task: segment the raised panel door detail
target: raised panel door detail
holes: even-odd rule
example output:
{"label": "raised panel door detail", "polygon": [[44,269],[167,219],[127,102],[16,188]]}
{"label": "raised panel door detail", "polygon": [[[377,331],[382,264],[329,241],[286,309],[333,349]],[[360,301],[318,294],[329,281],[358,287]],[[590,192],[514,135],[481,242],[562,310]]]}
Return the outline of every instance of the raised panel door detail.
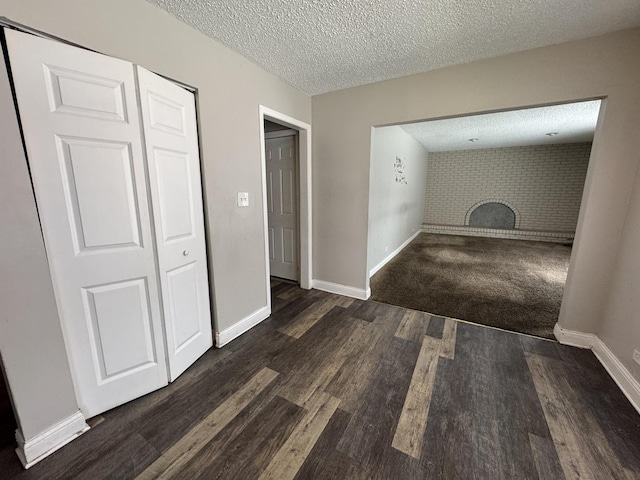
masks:
{"label": "raised panel door detail", "polygon": [[58,147],[61,158],[62,177],[71,223],[75,232],[74,239],[76,254],[97,249],[140,246],[140,230],[137,201],[134,186],[133,164],[129,144],[88,139],[58,137]]}
{"label": "raised panel door detail", "polygon": [[271,275],[292,280],[299,280],[297,250],[298,250],[297,187],[295,148],[295,137],[291,136],[269,138],[265,139],[265,152],[272,154],[267,156],[266,165],[267,197],[271,196],[267,203],[268,215],[269,266]]}
{"label": "raised panel door detail", "polygon": [[153,151],[157,176],[160,205],[161,222],[164,242],[168,242],[193,235],[194,214],[193,207],[193,197],[191,189],[191,175],[188,154],[156,148]]}
{"label": "raised panel door detail", "polygon": [[281,170],[281,211],[283,215],[291,215],[294,213],[295,203],[295,180],[293,171],[289,170]]}
{"label": "raised panel door detail", "polygon": [[124,93],[124,84],[120,81],[88,74],[59,67],[44,65],[50,108],[52,113],[63,113],[122,122],[127,122],[127,116]]}
{"label": "raised panel door detail", "polygon": [[186,135],[185,128],[185,115],[184,106],[169,99],[154,93],[148,92],[149,114],[151,128],[157,129],[167,133],[177,134],[182,136]]}
{"label": "raised panel door detail", "polygon": [[269,239],[269,260],[274,260],[275,258],[275,229],[269,225],[268,229]]}
{"label": "raised panel door detail", "polygon": [[272,214],[274,212],[273,203],[273,172],[268,172],[267,175],[267,209],[269,214]]}
{"label": "raised panel door detail", "polygon": [[292,229],[284,228],[282,232],[283,237],[282,241],[283,249],[283,261],[286,263],[295,263],[296,256],[295,247],[295,231]]}
{"label": "raised panel door detail", "polygon": [[142,279],[134,279],[106,285],[90,287],[83,289],[88,325],[93,343],[92,348],[94,356],[99,384],[113,380],[132,371],[155,365],[156,362],[146,280]]}
{"label": "raised panel door detail", "polygon": [[200,323],[199,325],[200,314],[198,308],[198,291],[196,267],[195,263],[188,264],[167,272],[168,289],[171,319],[171,325],[173,330],[174,346],[174,353],[178,353],[182,349],[195,337],[200,333]]}
{"label": "raised panel door detail", "polygon": [[280,149],[280,160],[287,160],[292,158],[292,154],[293,154],[291,147],[286,146],[281,148]]}

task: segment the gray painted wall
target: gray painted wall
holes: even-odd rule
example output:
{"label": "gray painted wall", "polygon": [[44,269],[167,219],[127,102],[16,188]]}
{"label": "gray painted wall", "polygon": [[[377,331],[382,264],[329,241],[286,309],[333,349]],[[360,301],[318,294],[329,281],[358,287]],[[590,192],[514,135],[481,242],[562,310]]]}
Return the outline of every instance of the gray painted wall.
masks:
{"label": "gray painted wall", "polygon": [[[198,88],[198,107],[207,229],[210,250],[209,263],[213,277],[214,322],[217,330],[225,330],[267,304],[267,292],[261,175],[259,104],[308,123],[312,120],[310,98],[219,43],[214,41],[143,0],[67,0],[63,2],[4,0],[0,14],[10,19],[109,55],[127,60]],[[5,163],[3,154],[2,184],[7,182],[20,193],[2,203],[13,207],[2,214],[13,217],[13,229],[2,228],[7,235],[2,240],[2,284],[23,288],[19,292],[3,289],[2,353],[5,358],[5,345],[10,344],[17,356],[14,360],[5,359],[11,390],[18,397],[17,387],[26,371],[30,373],[31,396],[19,397],[18,411],[26,436],[52,425],[68,415],[75,402],[53,302],[47,265],[33,207],[33,201],[23,159],[15,158]],[[236,208],[237,191],[248,191],[252,202],[249,208]],[[21,285],[20,270],[30,279]],[[18,268],[12,255],[22,260]],[[3,189],[2,195],[12,194]]]}
{"label": "gray painted wall", "polygon": [[[627,368],[636,368],[630,356],[632,345],[640,346],[636,305],[620,290],[622,282],[640,283],[640,269],[633,270],[633,262],[617,262],[618,250],[623,257],[632,255],[633,245],[640,245],[640,227],[636,224],[640,202],[631,203],[640,146],[640,136],[637,131],[640,119],[640,28],[603,36],[531,50],[313,97],[314,155],[314,278],[364,289],[368,286],[366,250],[369,191],[370,127],[473,113],[606,97],[594,141],[567,284],[559,322],[567,329],[600,334]],[[631,225],[625,226],[627,214]]]}
{"label": "gray painted wall", "polygon": [[[428,153],[422,145],[398,126],[376,128],[373,134],[370,174],[368,242],[368,271],[376,266],[421,228],[423,214]],[[394,165],[397,157],[401,158],[403,166],[402,171],[405,181],[400,181]]]}
{"label": "gray painted wall", "polygon": [[[615,265],[607,300],[603,313],[602,321],[596,330],[598,335],[636,379],[640,381],[640,366],[632,360],[634,349],[640,350],[640,297],[637,293],[640,289],[640,256],[639,252],[640,240],[640,167],[635,174],[635,186],[629,207]],[[635,158],[640,164],[640,148]]]}
{"label": "gray painted wall", "polygon": [[56,423],[76,413],[78,409],[52,285],[36,208],[5,66],[3,58],[0,62],[0,144],[2,148],[2,173],[0,177],[0,248],[0,350],[19,425],[25,438],[29,439]]}
{"label": "gray painted wall", "polygon": [[[208,230],[212,250],[209,261],[215,283],[215,320],[218,331],[227,328],[265,305],[267,294],[263,221],[258,108],[261,104],[308,123],[311,119],[310,98],[219,43],[214,41],[143,0],[65,0],[63,8],[46,0],[23,1],[10,0],[3,2],[3,15],[13,20],[58,36],[106,54],[133,62],[153,71],[198,88],[198,108]],[[254,200],[248,208],[236,208],[237,191],[247,191]]]}

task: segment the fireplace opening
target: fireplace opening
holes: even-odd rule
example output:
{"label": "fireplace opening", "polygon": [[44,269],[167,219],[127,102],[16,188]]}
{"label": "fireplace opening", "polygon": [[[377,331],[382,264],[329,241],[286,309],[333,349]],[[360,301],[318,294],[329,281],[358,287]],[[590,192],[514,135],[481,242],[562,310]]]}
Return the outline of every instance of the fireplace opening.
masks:
{"label": "fireplace opening", "polygon": [[471,227],[499,229],[506,230],[515,229],[517,226],[517,216],[514,208],[501,201],[485,201],[475,205],[468,211],[466,225]]}

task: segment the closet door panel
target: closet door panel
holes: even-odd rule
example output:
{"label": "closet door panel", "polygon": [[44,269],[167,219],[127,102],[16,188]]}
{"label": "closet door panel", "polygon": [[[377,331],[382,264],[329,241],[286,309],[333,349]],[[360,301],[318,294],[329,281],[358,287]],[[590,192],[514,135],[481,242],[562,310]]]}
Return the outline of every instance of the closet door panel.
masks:
{"label": "closet door panel", "polygon": [[[153,339],[147,285],[145,279],[136,279],[84,289],[87,317],[90,321],[89,327],[91,332],[92,348],[96,364],[99,368],[99,383],[103,383],[127,374],[136,369],[143,369],[157,362]],[[127,332],[126,336],[121,334]]]}
{"label": "closet door panel", "polygon": [[157,188],[158,207],[160,215],[161,238],[164,244],[194,236],[194,227],[193,194],[191,187],[191,168],[189,155],[153,147],[151,163],[155,163],[155,169]]}
{"label": "closet door panel", "polygon": [[77,246],[77,252],[88,252],[93,250],[140,246],[141,230],[139,219],[139,210],[136,199],[135,172],[129,144],[123,143],[106,143],[93,140],[57,137],[60,155],[63,187]]}
{"label": "closet door panel", "polygon": [[130,63],[19,32],[6,31],[7,44],[28,157],[61,320],[79,403],[85,415],[90,417],[168,384],[163,340],[159,293],[138,110],[134,67]]}
{"label": "closet door panel", "polygon": [[167,272],[166,276],[167,280],[167,294],[169,295],[168,302],[172,319],[178,319],[181,321],[172,321],[171,326],[175,345],[173,350],[178,353],[200,334],[201,330],[199,321],[200,315],[198,301],[198,288],[197,267],[196,263],[190,263],[174,269]]}
{"label": "closet door panel", "polygon": [[193,94],[162,78],[138,66],[137,68],[150,182],[157,243],[158,257],[169,365],[170,381],[174,380],[212,345],[212,337],[201,181],[195,106],[195,100]]}

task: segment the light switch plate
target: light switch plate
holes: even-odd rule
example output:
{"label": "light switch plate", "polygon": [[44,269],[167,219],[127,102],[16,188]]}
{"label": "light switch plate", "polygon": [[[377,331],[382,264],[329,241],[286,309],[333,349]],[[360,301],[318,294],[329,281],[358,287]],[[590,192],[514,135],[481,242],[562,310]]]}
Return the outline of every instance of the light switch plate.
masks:
{"label": "light switch plate", "polygon": [[239,207],[248,207],[249,205],[249,196],[248,192],[238,192],[237,201],[238,208]]}

